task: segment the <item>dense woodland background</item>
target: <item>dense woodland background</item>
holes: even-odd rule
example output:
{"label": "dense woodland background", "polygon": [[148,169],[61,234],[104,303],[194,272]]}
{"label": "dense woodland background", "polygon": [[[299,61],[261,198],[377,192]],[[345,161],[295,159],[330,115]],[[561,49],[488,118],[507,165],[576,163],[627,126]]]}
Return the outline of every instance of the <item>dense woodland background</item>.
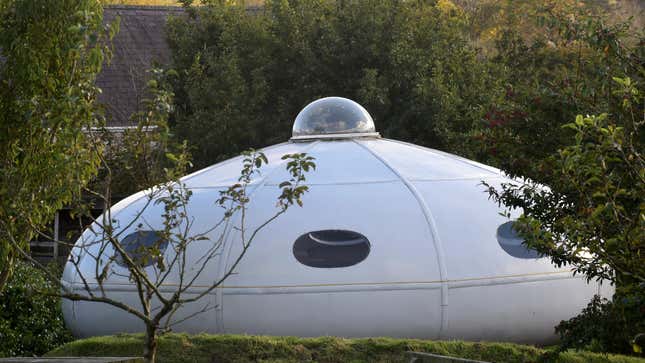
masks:
{"label": "dense woodland background", "polygon": [[[250,146],[259,147],[287,140],[294,115],[311,100],[328,95],[339,95],[354,99],[370,110],[382,135],[453,152],[498,166],[510,166],[505,147],[512,146],[514,155],[521,151],[526,156],[513,162],[527,164],[556,150],[567,135],[558,126],[570,121],[579,113],[588,114],[607,109],[612,101],[612,76],[643,77],[634,69],[623,70],[622,58],[631,56],[620,52],[640,52],[642,38],[637,24],[625,29],[624,8],[601,2],[553,1],[510,2],[505,1],[463,2],[463,6],[443,0],[436,2],[349,1],[336,3],[314,1],[268,2],[260,13],[245,14],[243,8],[217,2],[199,10],[200,22],[179,18],[169,21],[168,36],[179,77],[175,80],[176,108],[173,122],[179,135],[195,143],[195,165],[199,167],[227,158]],[[504,143],[500,132],[490,129],[513,130]],[[536,176],[536,172],[516,167],[526,176]],[[632,3],[634,14],[638,14],[639,3]]]}

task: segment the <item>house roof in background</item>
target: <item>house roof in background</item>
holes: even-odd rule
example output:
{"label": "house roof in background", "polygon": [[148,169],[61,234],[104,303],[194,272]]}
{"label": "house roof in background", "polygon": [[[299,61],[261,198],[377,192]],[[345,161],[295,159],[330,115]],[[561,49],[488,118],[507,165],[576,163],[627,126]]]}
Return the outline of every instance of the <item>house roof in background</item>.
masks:
{"label": "house roof in background", "polygon": [[169,65],[171,58],[170,50],[166,40],[165,26],[168,16],[181,16],[186,13],[182,7],[139,6],[112,5],[104,7],[104,24],[112,23],[119,16],[120,22],[119,31],[112,40],[113,54],[110,63],[104,65],[103,69],[97,78],[97,84],[103,91],[98,100],[105,106],[108,126],[128,126],[133,125],[130,116],[139,110],[144,93],[146,83],[149,78],[148,71],[154,63],[162,65]]}

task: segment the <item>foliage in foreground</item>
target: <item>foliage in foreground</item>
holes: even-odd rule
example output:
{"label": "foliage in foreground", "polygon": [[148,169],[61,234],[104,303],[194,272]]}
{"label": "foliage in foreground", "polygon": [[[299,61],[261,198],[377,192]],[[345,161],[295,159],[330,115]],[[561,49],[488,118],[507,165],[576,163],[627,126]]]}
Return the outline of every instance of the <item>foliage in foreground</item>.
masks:
{"label": "foliage in foreground", "polygon": [[104,34],[102,23],[102,8],[98,0],[0,0],[0,48],[2,52],[0,59],[0,290],[11,273],[13,263],[19,256],[17,249],[29,250],[28,242],[34,238],[36,229],[43,229],[53,218],[55,211],[80,197],[81,190],[96,173],[99,161],[97,147],[89,141],[83,132],[99,124],[101,119],[97,112],[96,97],[100,90],[93,84],[107,53],[104,35],[111,36],[114,30]]}
{"label": "foliage in foreground", "polygon": [[[167,334],[160,338],[158,362],[167,362],[331,362],[407,362],[405,351],[419,351],[496,362],[538,362],[546,351],[535,347],[508,343],[479,343],[456,341],[430,341],[410,339],[375,338],[349,339],[331,337],[309,338],[232,335],[207,335]],[[72,342],[49,353],[48,356],[138,356],[143,339],[142,335],[123,335],[91,338]],[[644,363],[644,359],[614,355],[606,355],[584,352],[566,352],[546,361],[564,363]]]}
{"label": "foliage in foreground", "polygon": [[[488,57],[492,67],[500,67],[505,89],[503,97],[488,105],[482,126],[463,138],[465,147],[476,160],[499,167],[512,176],[526,177],[546,185],[551,185],[551,172],[554,168],[548,159],[561,148],[570,145],[575,133],[573,129],[562,129],[562,125],[572,122],[577,115],[599,115],[606,112],[614,125],[628,127],[634,115],[642,120],[642,100],[633,104],[634,114],[625,111],[623,99],[628,88],[643,87],[643,61],[645,53],[645,33],[640,29],[632,29],[630,20],[612,24],[604,11],[590,6],[588,2],[576,2],[539,0],[534,2],[509,2],[508,14],[518,18],[501,25],[495,39],[495,54]],[[630,85],[617,83],[615,77],[632,80]],[[532,7],[531,11],[519,11],[523,7]],[[527,33],[527,26],[535,30]]]}
{"label": "foliage in foreground", "polygon": [[547,32],[529,43],[512,29],[507,29],[497,43],[500,51],[495,60],[509,65],[509,87],[503,104],[496,105],[487,116],[491,126],[479,134],[485,155],[495,150],[498,165],[508,174],[524,178],[524,183],[508,184],[498,190],[490,189],[492,198],[510,209],[520,210],[523,214],[514,225],[528,246],[548,257],[557,266],[568,265],[588,279],[606,280],[617,287],[612,303],[594,300],[581,315],[561,323],[557,328],[562,340],[560,349],[579,348],[630,354],[632,350],[629,341],[645,330],[645,265],[643,258],[645,247],[645,159],[642,153],[645,148],[643,135],[645,90],[644,67],[645,44],[643,31],[632,31],[628,22],[610,25],[605,17],[580,7],[563,12],[548,6],[540,20]]}
{"label": "foliage in foreground", "polygon": [[[146,362],[155,362],[158,334],[171,330],[174,325],[195,316],[176,317],[175,313],[184,305],[198,301],[215,289],[231,275],[251,245],[260,230],[284,213],[295,204],[303,206],[302,197],[307,191],[305,174],[315,169],[314,158],[302,153],[285,155],[281,158],[291,178],[278,185],[282,193],[276,200],[275,213],[253,229],[247,229],[245,218],[249,197],[247,187],[268,159],[262,152],[251,150],[243,153],[240,175],[236,183],[219,191],[219,197],[213,202],[223,208],[205,231],[194,230],[193,217],[187,210],[193,191],[180,179],[191,161],[184,144],[178,146],[171,142],[166,120],[171,108],[173,93],[166,88],[163,80],[173,73],[153,68],[153,78],[148,83],[149,98],[144,101],[144,111],[133,115],[132,119],[137,121],[137,127],[118,135],[111,135],[107,132],[97,133],[110,146],[103,158],[109,166],[101,169],[101,177],[95,186],[94,197],[99,198],[106,211],[101,218],[96,218],[88,229],[95,234],[91,237],[82,238],[73,246],[66,265],[78,274],[79,288],[60,283],[60,276],[49,273],[32,257],[21,251],[33,265],[40,267],[54,287],[51,293],[73,301],[100,302],[122,310],[140,320],[146,328],[143,356]],[[214,281],[204,275],[213,269],[212,263],[221,251],[225,230],[221,226],[232,226],[240,231],[242,247],[232,264]],[[135,215],[122,220],[110,216],[111,202],[110,195],[115,189],[122,192],[132,187],[143,188],[156,185],[144,192],[142,205]],[[123,282],[124,276],[136,289],[138,299],[131,301],[120,296],[106,294],[105,285]],[[160,214],[161,222],[149,222],[144,219],[147,213]],[[205,290],[197,294],[185,294],[196,282]],[[178,280],[170,291],[164,281],[170,278]],[[203,250],[204,255],[194,256],[189,252],[195,248]],[[114,181],[114,175],[119,179],[126,179],[130,186]],[[198,314],[210,311],[213,307],[207,304]],[[146,243],[144,235],[153,235],[152,239]],[[151,212],[147,208],[159,208]],[[119,174],[113,174],[114,167]]]}
{"label": "foliage in foreground", "polygon": [[[644,148],[642,134],[643,120],[638,119],[642,113],[642,103],[632,122],[621,127],[606,114],[586,117],[578,116],[574,122],[563,126],[576,132],[571,144],[546,160],[552,165],[548,188],[528,179],[523,185],[505,184],[501,191],[490,188],[492,198],[508,207],[522,209],[523,215],[515,222],[515,227],[525,239],[526,245],[549,257],[558,266],[568,265],[588,279],[606,280],[617,286],[613,302],[603,304],[595,299],[580,316],[558,325],[558,331],[562,338],[562,348],[592,348],[601,351],[627,353],[631,351],[630,339],[645,330],[645,265],[642,260],[645,249],[645,160],[641,153]],[[641,102],[639,89],[630,88],[629,97],[622,98],[627,106]],[[624,84],[631,84],[629,79],[616,79]]]}
{"label": "foliage in foreground", "polygon": [[72,336],[69,331],[65,328],[60,307],[60,299],[52,296],[46,296],[40,293],[44,289],[53,288],[47,280],[43,272],[22,262],[16,265],[15,270],[4,290],[0,294],[0,356],[23,356],[40,355],[71,340]]}
{"label": "foliage in foreground", "polygon": [[506,207],[522,209],[523,213],[514,226],[525,237],[527,245],[548,256],[558,266],[571,265],[575,272],[584,275],[589,279],[603,279],[615,284],[619,293],[635,293],[643,290],[640,284],[645,283],[645,265],[642,260],[645,247],[645,160],[641,153],[644,146],[642,136],[643,121],[638,120],[625,127],[618,126],[606,115],[588,117],[578,116],[574,122],[563,126],[576,131],[571,145],[563,148],[549,159],[552,166],[549,189],[528,179],[523,185],[505,184],[501,192],[490,188],[491,196]]}
{"label": "foliage in foreground", "polygon": [[556,328],[556,332],[560,335],[561,341],[560,346],[565,349],[581,349],[599,352],[632,352],[633,348],[630,343],[636,335],[645,331],[645,298],[642,294],[616,295],[612,301],[595,296],[581,314],[566,321],[562,321]]}

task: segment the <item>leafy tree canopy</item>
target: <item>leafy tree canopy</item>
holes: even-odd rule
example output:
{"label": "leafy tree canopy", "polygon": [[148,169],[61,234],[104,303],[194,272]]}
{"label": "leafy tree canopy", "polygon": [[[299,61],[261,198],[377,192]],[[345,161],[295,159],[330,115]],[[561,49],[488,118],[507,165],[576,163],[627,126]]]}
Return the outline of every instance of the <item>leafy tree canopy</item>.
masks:
{"label": "leafy tree canopy", "polygon": [[490,104],[502,86],[495,86],[498,81],[477,57],[477,53],[461,30],[465,24],[463,11],[449,2],[330,1],[316,0],[282,1],[266,1],[264,8],[254,13],[226,2],[209,2],[207,6],[191,8],[192,17],[171,19],[168,28],[168,35],[179,77],[175,89],[177,97],[174,126],[179,137],[188,139],[195,147],[194,153],[196,166],[208,165],[235,154],[248,147],[258,147],[287,140],[296,114],[307,104],[317,98],[334,95],[354,99],[370,110],[380,132],[386,136],[442,148],[457,149],[455,134],[468,132],[485,114],[484,105]]}
{"label": "leafy tree canopy", "polygon": [[83,129],[95,126],[101,121],[96,111],[95,99],[98,91],[94,84],[94,79],[104,60],[106,51],[102,43],[102,7],[97,0],[2,0],[0,6],[0,130],[0,290],[10,273],[12,264],[17,255],[14,247],[28,248],[27,243],[32,239],[35,228],[41,228],[52,219],[56,210],[79,196],[82,188],[95,173],[99,160],[97,151],[84,135]]}

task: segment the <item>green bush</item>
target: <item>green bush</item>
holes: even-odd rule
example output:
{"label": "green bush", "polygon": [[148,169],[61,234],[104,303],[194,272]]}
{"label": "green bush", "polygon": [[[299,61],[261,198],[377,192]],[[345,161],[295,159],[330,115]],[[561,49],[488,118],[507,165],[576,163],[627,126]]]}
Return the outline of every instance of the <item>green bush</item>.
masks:
{"label": "green bush", "polygon": [[22,356],[41,355],[58,346],[71,340],[71,334],[65,327],[62,316],[59,298],[43,295],[42,292],[51,291],[52,286],[46,279],[43,272],[24,263],[18,263],[12,276],[4,290],[0,295],[0,356]]}
{"label": "green bush", "polygon": [[[612,77],[629,77],[640,85],[643,77],[639,63],[643,56],[642,33],[630,31],[627,23],[608,24],[607,17],[592,6],[554,6],[547,0],[521,5],[513,3],[484,20],[497,19],[493,48],[483,53],[471,39],[476,11],[458,6],[447,0],[418,2],[383,1],[269,0],[264,8],[251,12],[235,1],[207,1],[207,6],[190,8],[191,16],[171,19],[167,28],[174,64],[180,75],[175,83],[176,109],[172,125],[180,139],[188,139],[195,147],[196,166],[200,167],[221,160],[249,147],[259,147],[288,140],[294,117],[303,106],[319,97],[334,95],[352,98],[366,107],[375,119],[377,128],[384,136],[442,149],[500,167],[513,175],[523,175],[543,182],[547,167],[539,163],[565,144],[572,134],[559,128],[579,114],[613,113],[621,108],[620,101],[611,95],[616,89]],[[505,22],[505,13],[528,12],[514,21]],[[622,124],[622,113],[616,112],[616,123]]]}
{"label": "green bush", "polygon": [[[634,119],[642,121],[645,72],[643,61],[645,54],[645,32],[630,29],[630,20],[611,24],[606,13],[600,13],[591,6],[558,7],[546,1],[525,2],[534,9],[531,16],[524,16],[522,24],[501,24],[496,39],[494,56],[490,57],[488,66],[498,70],[505,89],[503,96],[487,106],[479,128],[473,129],[472,138],[466,138],[464,147],[480,161],[497,166],[513,176],[528,177],[535,181],[549,185],[553,182],[551,176],[555,168],[549,159],[562,148],[570,144],[575,131],[560,127],[569,123],[578,115],[599,115],[607,112],[613,124],[624,127],[631,132]],[[631,87],[642,90],[639,99],[633,102],[631,111],[625,112],[624,102],[633,96],[623,91],[628,87],[615,81],[615,77],[631,80]],[[531,36],[527,37],[526,26],[534,27]]]}
{"label": "green bush", "polygon": [[562,349],[582,349],[599,352],[619,352],[627,354],[633,354],[633,348],[629,342],[638,334],[645,332],[645,301],[642,290],[640,294],[634,293],[627,295],[616,295],[612,301],[595,296],[586,308],[577,316],[567,321],[563,321],[556,327],[556,331],[560,336]]}
{"label": "green bush", "polygon": [[[100,151],[84,130],[100,125],[103,120],[96,98],[100,91],[93,82],[109,52],[102,22],[102,4],[96,0],[1,0],[0,6],[0,118],[0,291],[12,272],[13,263],[21,256],[20,249],[28,250],[30,241],[52,221],[57,210],[81,198],[81,194],[90,179],[95,176],[101,160]],[[113,35],[115,29],[110,27],[109,35]]]}
{"label": "green bush", "polygon": [[212,1],[206,6],[191,9],[194,16],[171,19],[168,25],[168,36],[176,69],[181,77],[175,84],[176,108],[173,126],[179,138],[187,138],[193,146],[196,166],[203,166],[236,154],[249,147],[259,147],[288,140],[295,115],[308,103],[320,97],[339,96],[353,99],[369,109],[382,135],[460,152],[459,142],[485,114],[484,105],[490,104],[501,88],[463,32],[465,14],[449,2],[381,1],[272,0],[261,10],[251,13],[229,1]]}
{"label": "green bush", "polygon": [[[579,316],[561,324],[558,329],[563,339],[563,348],[588,348],[608,352],[629,352],[631,339],[645,327],[642,293],[645,276],[643,253],[645,246],[645,188],[643,177],[645,169],[643,128],[645,71],[642,60],[645,53],[644,33],[628,32],[628,24],[607,25],[603,17],[576,11],[565,15],[551,10],[544,13],[545,34],[529,46],[516,34],[507,33],[499,44],[501,62],[510,66],[512,77],[506,102],[489,114],[490,128],[480,134],[489,151],[496,150],[499,164],[507,173],[528,178],[523,185],[505,185],[499,190],[491,190],[492,198],[510,209],[522,210],[523,214],[515,225],[528,246],[548,257],[557,266],[566,265],[590,279],[601,279],[616,286],[614,303],[602,303],[597,299]],[[517,73],[520,67],[529,71],[528,77]]]}

